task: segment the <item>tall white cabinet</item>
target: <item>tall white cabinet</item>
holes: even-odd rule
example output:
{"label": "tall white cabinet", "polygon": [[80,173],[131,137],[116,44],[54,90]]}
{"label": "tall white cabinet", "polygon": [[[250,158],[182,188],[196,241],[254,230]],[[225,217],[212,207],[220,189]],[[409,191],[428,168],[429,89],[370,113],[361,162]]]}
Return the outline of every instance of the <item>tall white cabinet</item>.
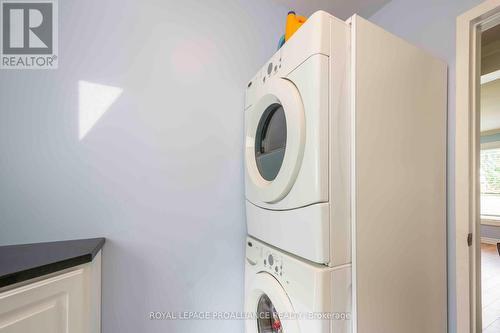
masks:
{"label": "tall white cabinet", "polygon": [[444,62],[358,16],[351,18],[352,47],[351,60],[353,70],[351,75],[352,181],[352,246],[354,331],[360,333],[438,333],[447,332],[446,208],[446,125],[447,67]]}

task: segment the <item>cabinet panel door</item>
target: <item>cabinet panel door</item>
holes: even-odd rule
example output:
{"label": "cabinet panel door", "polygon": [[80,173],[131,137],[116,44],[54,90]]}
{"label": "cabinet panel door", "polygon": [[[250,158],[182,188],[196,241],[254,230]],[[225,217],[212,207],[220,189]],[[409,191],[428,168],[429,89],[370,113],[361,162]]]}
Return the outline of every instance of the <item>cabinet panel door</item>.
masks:
{"label": "cabinet panel door", "polygon": [[447,74],[446,64],[356,15],[354,19],[355,108],[354,174],[355,200],[354,222],[355,310],[357,333],[438,333],[447,332],[446,223],[446,142]]}
{"label": "cabinet panel door", "polygon": [[12,290],[0,294],[0,333],[83,333],[84,287],[84,280],[83,269],[73,271]]}

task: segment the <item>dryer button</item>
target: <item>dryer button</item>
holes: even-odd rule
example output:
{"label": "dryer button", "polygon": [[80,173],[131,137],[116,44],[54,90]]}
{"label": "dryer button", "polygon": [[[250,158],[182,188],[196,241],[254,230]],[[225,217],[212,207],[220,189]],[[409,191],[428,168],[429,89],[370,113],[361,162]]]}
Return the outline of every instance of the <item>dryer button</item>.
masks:
{"label": "dryer button", "polygon": [[272,255],[269,255],[268,257],[268,261],[271,266],[273,265],[274,261],[274,259]]}

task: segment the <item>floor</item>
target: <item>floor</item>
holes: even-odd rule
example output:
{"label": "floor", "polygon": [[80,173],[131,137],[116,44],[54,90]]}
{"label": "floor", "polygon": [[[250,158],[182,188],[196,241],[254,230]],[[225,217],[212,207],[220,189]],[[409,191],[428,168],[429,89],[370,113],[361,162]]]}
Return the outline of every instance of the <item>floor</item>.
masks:
{"label": "floor", "polygon": [[498,253],[496,245],[488,244],[481,244],[482,295],[483,315],[483,333],[500,333],[500,257]]}

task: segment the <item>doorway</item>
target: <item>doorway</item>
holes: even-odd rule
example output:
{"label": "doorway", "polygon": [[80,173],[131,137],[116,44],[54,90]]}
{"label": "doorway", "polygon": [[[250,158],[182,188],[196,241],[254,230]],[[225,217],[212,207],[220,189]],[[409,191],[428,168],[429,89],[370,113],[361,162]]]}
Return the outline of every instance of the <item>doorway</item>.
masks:
{"label": "doorway", "polygon": [[479,221],[478,219],[481,240],[480,249],[481,285],[482,332],[489,333],[500,333],[500,254],[498,250],[500,246],[500,24],[499,24],[481,32],[480,55],[480,91],[479,124],[480,128],[479,135],[479,151],[476,155],[479,165]]}
{"label": "doorway", "polygon": [[455,135],[455,184],[454,208],[456,233],[455,237],[456,277],[455,283],[456,299],[456,332],[463,333],[500,332],[500,262],[496,244],[500,234],[496,234],[496,230],[500,230],[498,206],[500,195],[498,182],[500,145],[496,147],[497,136],[500,132],[500,120],[495,109],[500,108],[500,93],[496,92],[496,88],[500,83],[500,53],[497,49],[500,45],[500,0],[488,0],[468,11],[457,18],[456,63],[456,112]]}

